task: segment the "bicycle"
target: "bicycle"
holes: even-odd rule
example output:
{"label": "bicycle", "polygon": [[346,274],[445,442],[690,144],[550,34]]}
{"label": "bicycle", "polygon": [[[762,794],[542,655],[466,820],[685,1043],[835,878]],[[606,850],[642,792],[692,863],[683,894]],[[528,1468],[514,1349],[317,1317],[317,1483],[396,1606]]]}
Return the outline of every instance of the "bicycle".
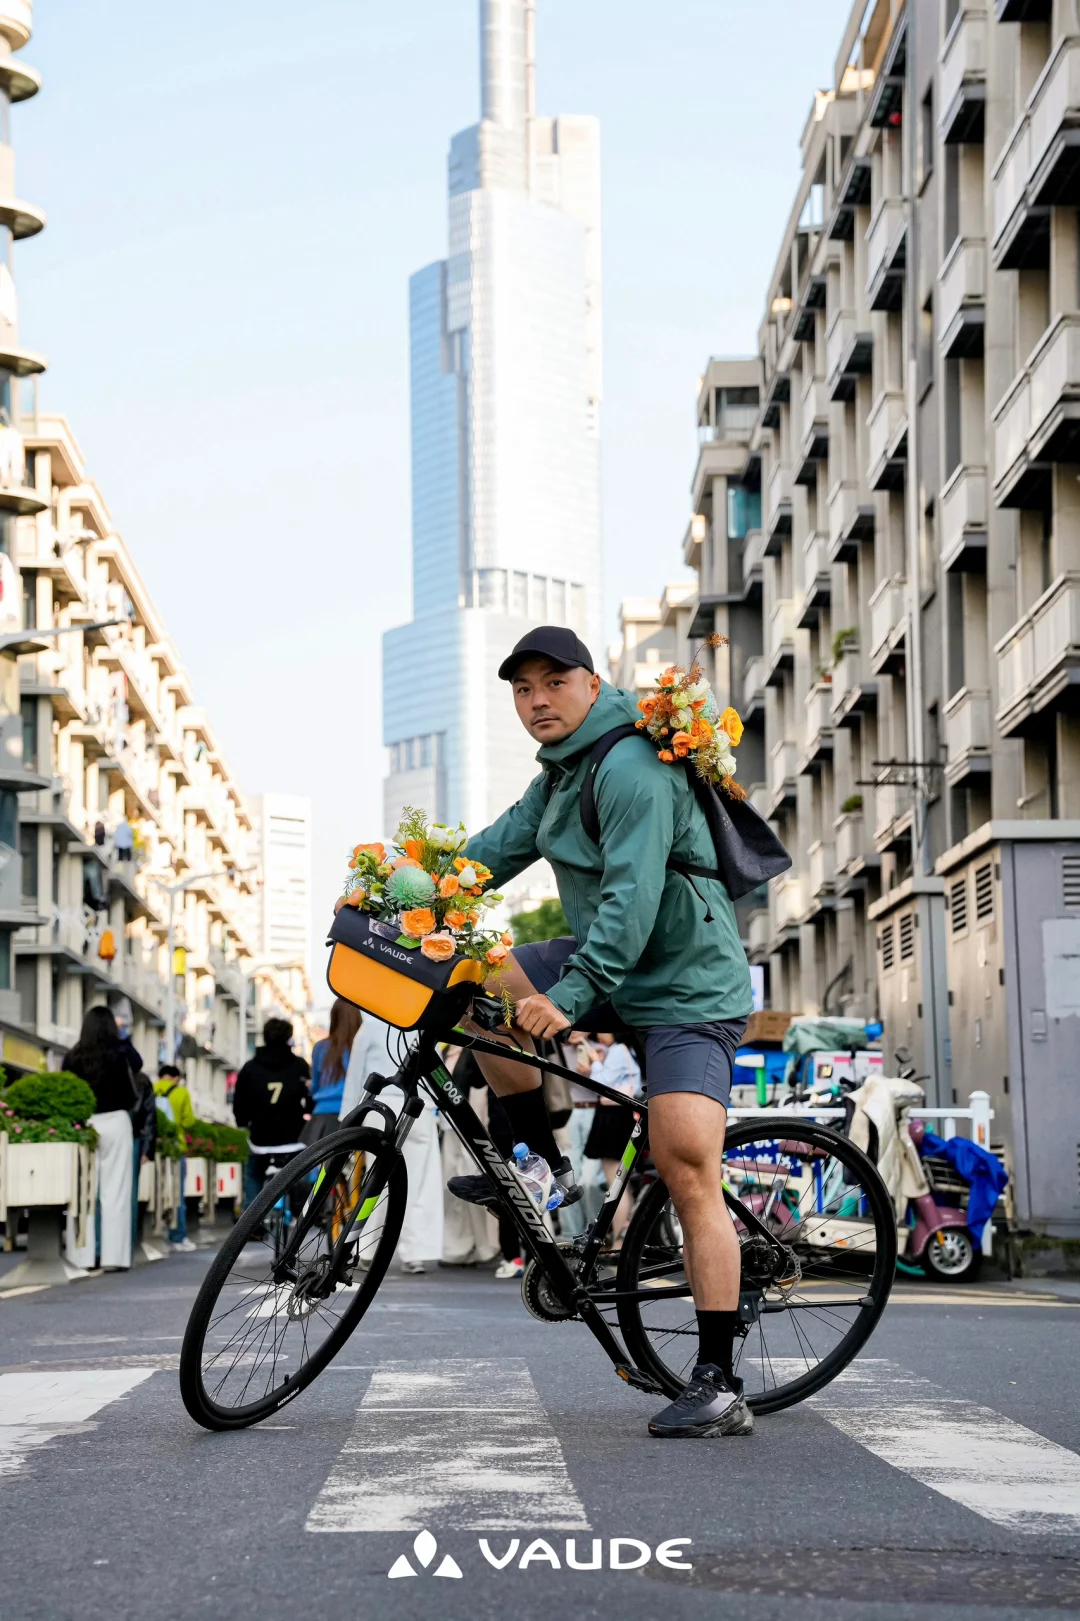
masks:
{"label": "bicycle", "polygon": [[[578,1319],[588,1327],[624,1382],[644,1391],[675,1396],[683,1387],[696,1358],[697,1332],[677,1217],[662,1181],[651,1182],[639,1200],[617,1258],[603,1250],[626,1181],[647,1151],[647,1099],[631,1100],[636,1119],[616,1177],[596,1221],[575,1241],[556,1238],[491,1139],[439,1055],[441,1041],[506,1057],[507,1043],[492,1037],[505,1021],[503,1005],[468,985],[444,996],[393,1078],[372,1077],[360,1103],[336,1132],[292,1159],[245,1210],[211,1263],[189,1319],[180,1360],[180,1391],[189,1416],[212,1431],[246,1427],[270,1416],[311,1384],[357,1329],[383,1281],[400,1234],[408,1189],[401,1147],[429,1095],[491,1183],[498,1210],[515,1224],[527,1261],[522,1280],[523,1302],[534,1317],[549,1323]],[[728,1123],[723,1191],[740,1239],[742,1267],[736,1366],[756,1414],[775,1412],[815,1393],[843,1370],[866,1342],[885,1308],[895,1269],[897,1238],[893,1204],[875,1167],[846,1137],[807,1118]],[[626,1105],[626,1095],[514,1047],[521,1062],[566,1076],[600,1096]],[[299,1210],[278,1253],[264,1236],[266,1212],[281,1204]],[[379,1095],[390,1085],[401,1089],[404,1101],[396,1112]],[[458,1024],[471,1002],[473,1024],[488,1035],[462,1032]]]}

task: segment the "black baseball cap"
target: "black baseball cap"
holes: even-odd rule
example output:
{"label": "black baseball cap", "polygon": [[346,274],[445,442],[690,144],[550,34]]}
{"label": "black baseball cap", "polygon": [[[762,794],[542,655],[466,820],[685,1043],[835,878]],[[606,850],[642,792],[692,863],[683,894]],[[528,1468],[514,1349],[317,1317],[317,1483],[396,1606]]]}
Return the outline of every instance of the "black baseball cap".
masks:
{"label": "black baseball cap", "polygon": [[592,657],[587,647],[571,629],[560,626],[539,626],[522,637],[499,667],[498,675],[501,680],[512,681],[515,671],[529,657],[545,657],[566,668],[580,667],[595,674]]}

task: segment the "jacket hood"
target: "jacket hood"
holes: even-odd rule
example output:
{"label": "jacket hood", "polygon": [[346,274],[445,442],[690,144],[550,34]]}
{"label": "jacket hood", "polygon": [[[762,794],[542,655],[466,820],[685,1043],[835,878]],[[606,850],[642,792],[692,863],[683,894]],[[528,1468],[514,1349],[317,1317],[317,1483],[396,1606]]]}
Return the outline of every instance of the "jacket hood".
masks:
{"label": "jacket hood", "polygon": [[256,1048],[254,1056],[255,1061],[267,1068],[273,1070],[279,1070],[291,1068],[298,1062],[298,1058],[291,1048],[261,1046]]}
{"label": "jacket hood", "polygon": [[597,698],[585,719],[576,731],[556,744],[541,746],[535,758],[543,765],[565,766],[592,748],[605,733],[621,725],[636,722],[640,717],[635,696],[624,690],[615,688],[604,682]]}

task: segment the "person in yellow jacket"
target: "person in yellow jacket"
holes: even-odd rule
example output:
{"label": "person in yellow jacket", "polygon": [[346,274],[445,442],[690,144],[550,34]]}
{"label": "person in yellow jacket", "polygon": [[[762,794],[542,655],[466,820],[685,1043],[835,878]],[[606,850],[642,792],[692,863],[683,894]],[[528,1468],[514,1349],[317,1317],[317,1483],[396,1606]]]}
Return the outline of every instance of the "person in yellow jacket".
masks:
{"label": "person in yellow jacket", "polygon": [[[189,1091],[182,1079],[180,1070],[174,1065],[166,1064],[159,1067],[159,1079],[153,1084],[157,1107],[171,1119],[181,1132],[194,1128],[196,1119]],[[176,1224],[170,1231],[168,1237],[170,1248],[177,1252],[192,1252],[198,1247],[187,1237],[187,1224],[185,1194],[186,1164],[183,1158],[180,1162],[180,1193],[176,1215]]]}

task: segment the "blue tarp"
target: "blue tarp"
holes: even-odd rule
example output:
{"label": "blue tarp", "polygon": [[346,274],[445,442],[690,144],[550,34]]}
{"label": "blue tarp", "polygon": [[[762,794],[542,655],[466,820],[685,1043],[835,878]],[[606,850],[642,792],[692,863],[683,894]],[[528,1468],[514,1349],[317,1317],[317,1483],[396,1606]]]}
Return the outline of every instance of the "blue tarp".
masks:
{"label": "blue tarp", "polygon": [[954,1169],[970,1186],[967,1214],[969,1226],[976,1235],[980,1234],[1008,1180],[1008,1173],[995,1155],[969,1139],[959,1136],[946,1140],[926,1129],[920,1149],[923,1155],[941,1156],[947,1159]]}

